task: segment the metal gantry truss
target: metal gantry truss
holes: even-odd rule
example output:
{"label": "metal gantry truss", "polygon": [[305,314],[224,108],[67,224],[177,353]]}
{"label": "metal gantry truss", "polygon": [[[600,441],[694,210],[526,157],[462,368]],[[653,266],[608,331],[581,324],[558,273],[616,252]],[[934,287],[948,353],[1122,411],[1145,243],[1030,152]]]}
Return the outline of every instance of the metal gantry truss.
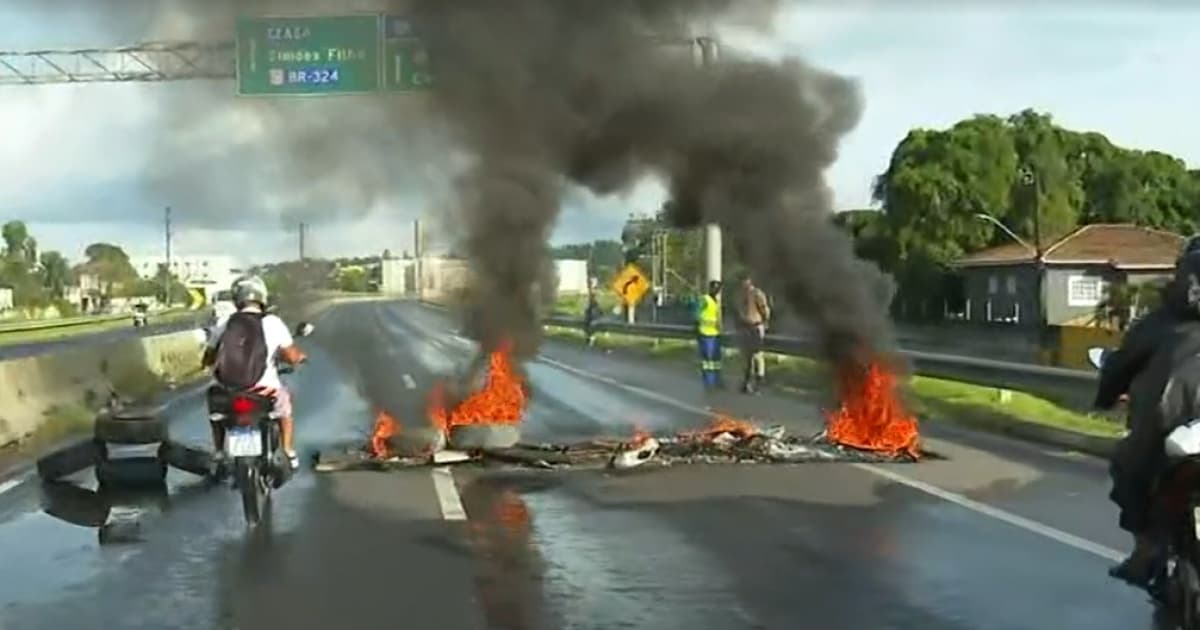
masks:
{"label": "metal gantry truss", "polygon": [[40,51],[0,52],[0,85],[24,85],[115,82],[155,82],[202,79],[233,79],[235,75],[235,43],[229,42],[155,42],[110,49],[46,50]]}

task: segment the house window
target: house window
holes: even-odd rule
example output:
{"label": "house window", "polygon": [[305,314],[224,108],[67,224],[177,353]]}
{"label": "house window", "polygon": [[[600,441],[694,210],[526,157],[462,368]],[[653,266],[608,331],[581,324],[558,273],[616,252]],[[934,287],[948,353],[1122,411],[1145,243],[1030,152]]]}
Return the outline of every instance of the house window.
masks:
{"label": "house window", "polygon": [[999,289],[999,278],[994,274],[988,276],[988,294],[994,294],[998,293]]}
{"label": "house window", "polygon": [[1017,279],[1015,275],[1008,275],[1006,279],[1006,290],[1009,295],[1015,295],[1017,292]]}
{"label": "house window", "polygon": [[1068,280],[1068,307],[1095,307],[1102,301],[1104,292],[1104,283],[1099,277],[1071,276]]}

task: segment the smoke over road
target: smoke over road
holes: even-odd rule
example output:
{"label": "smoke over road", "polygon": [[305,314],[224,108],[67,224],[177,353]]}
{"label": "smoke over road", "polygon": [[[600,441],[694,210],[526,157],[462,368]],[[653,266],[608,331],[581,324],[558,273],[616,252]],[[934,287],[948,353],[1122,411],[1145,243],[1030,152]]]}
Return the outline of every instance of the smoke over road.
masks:
{"label": "smoke over road", "polygon": [[[823,331],[824,351],[835,363],[856,362],[891,350],[891,334],[879,272],[854,257],[850,240],[830,224],[831,196],[823,172],[836,158],[839,140],[858,123],[862,104],[854,82],[793,59],[774,64],[726,55],[709,68],[698,66],[686,42],[687,26],[732,20],[744,25],[767,25],[777,2],[766,0],[397,0],[176,0],[153,4],[124,0],[102,18],[116,29],[145,24],[145,39],[227,39],[237,14],[306,15],[388,10],[410,14],[427,45],[438,88],[426,96],[233,101],[227,84],[202,85],[162,101],[160,129],[144,178],[156,197],[178,199],[214,223],[250,220],[260,214],[300,221],[324,213],[396,212],[407,201],[447,210],[438,219],[458,237],[481,284],[470,306],[470,332],[489,350],[510,339],[519,356],[529,356],[539,343],[538,303],[553,279],[546,243],[570,183],[604,195],[624,190],[649,173],[668,181],[673,202],[670,220],[681,228],[719,221],[761,283]],[[406,239],[407,228],[396,220],[396,240]]]}
{"label": "smoke over road", "polygon": [[538,282],[545,282],[545,240],[556,219],[565,183],[570,181],[602,194],[621,191],[649,172],[667,180],[674,203],[669,219],[682,228],[714,220],[722,224],[763,284],[777,292],[791,308],[820,326],[826,355],[836,363],[861,362],[891,349],[891,335],[878,271],[854,257],[850,240],[830,224],[832,198],[823,172],[835,159],[839,139],[856,125],[862,108],[855,83],[793,59],[777,64],[726,57],[710,67],[698,67],[689,51],[651,39],[651,34],[683,34],[681,27],[731,11],[761,22],[772,3],[664,0],[598,2],[583,0],[417,0],[411,4],[427,43],[438,84],[433,108],[475,158],[467,174],[457,182],[468,253],[482,283],[476,305],[477,336],[490,348],[509,335],[524,355],[535,349],[539,329],[535,317]]}

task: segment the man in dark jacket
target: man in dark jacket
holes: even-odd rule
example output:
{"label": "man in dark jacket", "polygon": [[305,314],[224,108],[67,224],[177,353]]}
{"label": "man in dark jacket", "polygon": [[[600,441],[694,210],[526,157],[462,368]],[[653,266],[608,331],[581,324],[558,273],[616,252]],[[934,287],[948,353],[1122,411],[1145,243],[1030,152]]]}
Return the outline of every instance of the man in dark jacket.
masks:
{"label": "man in dark jacket", "polygon": [[1147,586],[1152,575],[1158,544],[1150,535],[1149,516],[1154,486],[1165,466],[1164,439],[1169,431],[1194,417],[1192,394],[1200,388],[1200,333],[1200,251],[1186,252],[1177,263],[1175,275],[1164,292],[1163,305],[1129,327],[1119,349],[1108,355],[1101,370],[1095,405],[1099,409],[1111,409],[1123,395],[1129,394],[1128,435],[1118,444],[1109,465],[1113,485],[1110,497],[1120,508],[1119,525],[1134,536],[1135,547],[1130,557],[1109,571],[1111,575],[1140,586]]}

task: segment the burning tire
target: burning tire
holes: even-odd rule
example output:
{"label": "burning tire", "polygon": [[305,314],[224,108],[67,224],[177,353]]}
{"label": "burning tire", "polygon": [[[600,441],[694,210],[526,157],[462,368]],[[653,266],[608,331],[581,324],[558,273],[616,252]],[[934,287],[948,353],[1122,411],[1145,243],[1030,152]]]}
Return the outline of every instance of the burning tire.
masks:
{"label": "burning tire", "polygon": [[119,459],[101,461],[96,466],[95,472],[97,481],[102,489],[113,488],[157,488],[165,484],[167,465],[157,457],[132,457]]}
{"label": "burning tire", "polygon": [[95,421],[94,435],[97,441],[119,444],[149,444],[163,442],[168,439],[168,431],[165,423],[157,414],[150,412],[130,411],[126,412],[116,412],[98,417]]}
{"label": "burning tire", "polygon": [[446,447],[446,439],[442,432],[432,427],[417,427],[413,428],[405,428],[399,433],[388,438],[386,442],[389,453],[402,457],[415,457],[426,456],[441,451]]}
{"label": "burning tire", "polygon": [[449,432],[449,445],[452,449],[466,451],[511,448],[520,442],[520,431],[516,425],[502,424],[473,424],[452,426]]}
{"label": "burning tire", "polygon": [[104,445],[91,439],[80,441],[57,450],[37,460],[37,471],[42,480],[53,481],[95,465],[104,458],[106,449]]}

